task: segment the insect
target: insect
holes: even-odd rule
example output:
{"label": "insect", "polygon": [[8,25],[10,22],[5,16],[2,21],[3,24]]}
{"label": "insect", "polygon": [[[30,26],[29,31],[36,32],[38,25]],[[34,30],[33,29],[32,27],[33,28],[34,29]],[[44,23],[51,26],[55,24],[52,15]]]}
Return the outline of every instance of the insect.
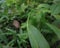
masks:
{"label": "insect", "polygon": [[20,26],[20,23],[16,20],[13,21],[13,26],[17,28],[21,27]]}

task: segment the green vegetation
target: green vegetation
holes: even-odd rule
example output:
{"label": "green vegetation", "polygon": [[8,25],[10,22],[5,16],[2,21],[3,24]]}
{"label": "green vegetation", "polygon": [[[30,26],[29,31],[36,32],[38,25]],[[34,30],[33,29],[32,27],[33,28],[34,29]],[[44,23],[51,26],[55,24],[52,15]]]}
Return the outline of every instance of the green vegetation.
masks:
{"label": "green vegetation", "polygon": [[60,48],[60,0],[0,0],[0,48]]}

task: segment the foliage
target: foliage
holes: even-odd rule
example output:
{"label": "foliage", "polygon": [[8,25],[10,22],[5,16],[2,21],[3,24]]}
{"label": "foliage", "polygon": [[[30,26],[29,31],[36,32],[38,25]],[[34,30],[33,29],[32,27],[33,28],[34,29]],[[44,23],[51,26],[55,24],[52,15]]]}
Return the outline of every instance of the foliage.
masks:
{"label": "foliage", "polygon": [[54,45],[56,42],[56,41],[60,40],[60,10],[59,12],[60,8],[60,0],[0,0],[0,48],[52,48],[56,47],[57,48],[58,47],[59,48],[59,44],[54,46]]}

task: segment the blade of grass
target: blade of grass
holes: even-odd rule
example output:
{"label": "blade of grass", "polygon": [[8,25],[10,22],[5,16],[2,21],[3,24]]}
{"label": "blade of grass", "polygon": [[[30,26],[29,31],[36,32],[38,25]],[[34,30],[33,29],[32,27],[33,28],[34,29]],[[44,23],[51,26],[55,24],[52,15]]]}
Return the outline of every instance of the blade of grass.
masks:
{"label": "blade of grass", "polygon": [[45,24],[49,27],[50,27],[50,30],[51,28],[58,37],[60,40],[60,29],[53,25],[48,23]]}

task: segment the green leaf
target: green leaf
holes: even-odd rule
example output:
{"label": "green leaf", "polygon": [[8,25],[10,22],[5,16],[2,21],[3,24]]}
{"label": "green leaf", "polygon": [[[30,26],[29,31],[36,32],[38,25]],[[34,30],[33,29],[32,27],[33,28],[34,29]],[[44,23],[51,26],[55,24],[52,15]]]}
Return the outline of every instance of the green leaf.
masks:
{"label": "green leaf", "polygon": [[39,9],[44,8],[50,9],[49,8],[51,7],[47,4],[39,4],[37,8]]}
{"label": "green leaf", "polygon": [[56,2],[56,3],[60,2],[60,0],[55,0],[52,2]]}
{"label": "green leaf", "polygon": [[60,11],[60,3],[55,3],[57,4],[53,4],[51,7],[51,14],[54,15],[59,14],[60,13],[59,9]]}
{"label": "green leaf", "polygon": [[44,37],[39,30],[32,25],[28,25],[27,28],[28,33],[30,41],[32,48],[50,48],[48,43]]}
{"label": "green leaf", "polygon": [[2,48],[2,45],[0,43],[0,48]]}
{"label": "green leaf", "polygon": [[54,15],[54,17],[58,20],[60,20],[60,15]]}
{"label": "green leaf", "polygon": [[46,23],[49,28],[50,26],[50,30],[51,28],[58,37],[60,40],[60,29],[59,29],[55,26],[51,24],[47,23]]}
{"label": "green leaf", "polygon": [[16,3],[18,1],[16,0],[7,0],[5,1],[8,7],[9,6],[13,4],[11,3]]}
{"label": "green leaf", "polygon": [[27,7],[24,3],[22,4],[21,5],[21,10],[20,11],[24,12],[25,10],[28,6]]}

